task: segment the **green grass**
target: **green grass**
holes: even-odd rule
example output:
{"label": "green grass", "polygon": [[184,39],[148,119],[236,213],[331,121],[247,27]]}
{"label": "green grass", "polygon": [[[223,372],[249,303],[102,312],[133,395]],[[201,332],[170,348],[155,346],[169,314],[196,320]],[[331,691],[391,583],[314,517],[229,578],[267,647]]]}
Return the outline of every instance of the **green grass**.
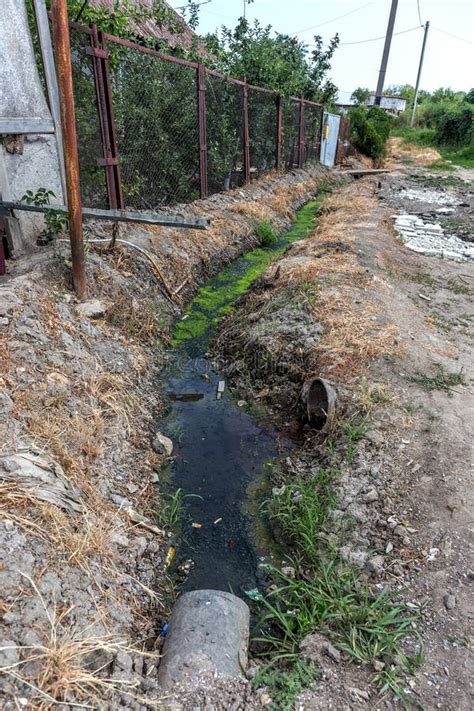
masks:
{"label": "green grass", "polygon": [[316,199],[309,202],[297,212],[295,224],[289,231],[276,237],[276,241],[268,246],[252,250],[230,264],[199,290],[198,294],[188,307],[182,319],[175,325],[172,341],[173,347],[182,347],[191,350],[202,351],[215,333],[218,325],[224,316],[230,313],[236,300],[243,295],[272,262],[284,253],[287,245],[308,236],[315,226],[316,217],[327,193],[321,190]]}
{"label": "green grass", "polygon": [[202,498],[197,494],[185,494],[180,487],[174,493],[170,494],[164,495],[160,501],[159,507],[151,510],[160,526],[169,530],[178,530],[181,524],[183,517],[183,505],[185,499],[193,497]]}
{"label": "green grass", "polygon": [[315,664],[301,660],[297,660],[286,668],[275,668],[273,664],[269,664],[257,673],[253,680],[253,685],[255,689],[265,686],[269,689],[274,703],[266,707],[274,711],[291,711],[296,697],[304,690],[312,685],[321,672]]}
{"label": "green grass", "polygon": [[469,286],[460,281],[458,278],[452,278],[448,280],[446,288],[453,292],[454,294],[458,295],[462,295],[469,294],[470,290]]}
{"label": "green grass", "polygon": [[316,631],[327,636],[336,647],[357,663],[371,667],[375,661],[384,662],[384,668],[374,676],[381,692],[390,689],[403,699],[404,674],[413,672],[421,663],[424,649],[415,625],[420,611],[410,609],[393,593],[386,588],[376,592],[360,577],[360,571],[340,559],[335,545],[331,547],[326,524],[336,500],[332,492],[334,473],[320,468],[310,480],[296,480],[285,487],[282,493],[275,492],[268,504],[268,512],[271,520],[282,533],[294,553],[292,564],[296,572],[295,577],[286,575],[276,568],[268,567],[277,582],[270,593],[259,599],[262,611],[258,626],[261,631],[256,641],[260,646],[260,653],[284,673],[292,671],[298,676],[299,646],[305,635]]}
{"label": "green grass", "polygon": [[269,219],[265,219],[258,221],[256,221],[254,229],[255,233],[259,239],[260,243],[264,246],[269,246],[273,245],[277,242],[278,238],[278,234],[272,225]]}
{"label": "green grass", "polygon": [[455,386],[465,384],[465,379],[462,370],[455,372],[446,371],[442,366],[438,366],[437,370],[432,376],[418,371],[413,375],[409,377],[410,381],[420,385],[429,391],[440,390],[450,393]]}
{"label": "green grass", "polygon": [[[444,164],[447,160],[456,165],[467,168],[474,168],[474,145],[463,146],[459,148],[455,148],[448,146],[438,146],[435,139],[436,133],[435,129],[421,128],[410,128],[406,127],[402,128],[398,127],[391,130],[391,135],[404,138],[406,142],[425,147],[431,147],[436,149],[441,154]],[[430,168],[451,170],[450,166],[442,169],[440,161],[435,161],[435,164],[430,166]]]}
{"label": "green grass", "polygon": [[346,422],[343,426],[343,430],[347,438],[347,447],[346,458],[349,464],[353,464],[355,453],[355,443],[364,437],[368,429],[368,422],[364,419],[353,418],[350,422]]}
{"label": "green grass", "polygon": [[302,564],[311,564],[317,555],[320,543],[320,538],[328,508],[332,508],[335,502],[335,496],[333,490],[333,481],[336,474],[333,470],[327,469],[321,467],[315,476],[307,480],[300,479],[285,485],[279,494],[267,502],[269,515],[272,520],[277,521],[286,541]]}

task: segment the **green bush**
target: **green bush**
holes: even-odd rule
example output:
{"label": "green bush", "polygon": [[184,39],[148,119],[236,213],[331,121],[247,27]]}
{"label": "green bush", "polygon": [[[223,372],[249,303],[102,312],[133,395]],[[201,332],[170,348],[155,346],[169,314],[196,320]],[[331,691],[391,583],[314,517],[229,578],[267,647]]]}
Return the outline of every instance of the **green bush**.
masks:
{"label": "green bush", "polygon": [[277,232],[272,225],[269,219],[263,219],[263,220],[255,222],[255,233],[259,239],[261,244],[265,246],[270,246],[276,243],[278,236]]}
{"label": "green bush", "polygon": [[385,143],[386,137],[385,128],[381,131],[382,122],[378,113],[383,110],[378,109],[369,116],[370,112],[363,106],[359,106],[349,111],[349,118],[351,122],[352,132],[352,139],[357,148],[367,155],[375,159],[381,158],[384,153]]}

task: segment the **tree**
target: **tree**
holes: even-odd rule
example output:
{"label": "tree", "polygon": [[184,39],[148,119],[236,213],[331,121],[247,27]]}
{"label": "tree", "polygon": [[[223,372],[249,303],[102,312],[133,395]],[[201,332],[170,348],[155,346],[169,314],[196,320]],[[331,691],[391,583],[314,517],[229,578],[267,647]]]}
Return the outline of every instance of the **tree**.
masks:
{"label": "tree", "polygon": [[251,25],[245,18],[240,18],[234,30],[223,26],[220,34],[215,33],[206,37],[206,45],[210,55],[204,60],[207,64],[214,58],[216,68],[224,73],[237,77],[245,77],[249,83],[271,89],[281,96],[303,96],[309,100],[327,103],[336,99],[337,89],[327,76],[330,69],[332,57],[339,43],[339,39],[337,34],[331,39],[327,48],[323,48],[323,42],[320,36],[314,36],[314,49],[308,54],[306,45],[287,35],[275,33],[270,25],[262,26],[257,20]]}
{"label": "tree", "polygon": [[350,100],[354,102],[358,105],[364,104],[366,100],[371,94],[370,90],[367,88],[357,87],[359,88],[355,89],[351,95]]}

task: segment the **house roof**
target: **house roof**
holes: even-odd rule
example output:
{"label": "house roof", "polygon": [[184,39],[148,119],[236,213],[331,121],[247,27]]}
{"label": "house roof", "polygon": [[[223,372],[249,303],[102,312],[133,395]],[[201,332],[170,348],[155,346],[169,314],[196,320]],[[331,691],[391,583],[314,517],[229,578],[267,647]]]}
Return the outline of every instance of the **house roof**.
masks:
{"label": "house roof", "polygon": [[[184,49],[189,49],[193,43],[194,33],[181,16],[164,0],[162,0],[163,4],[175,17],[183,26],[183,31],[178,34],[173,33],[165,24],[161,26],[151,19],[147,19],[143,21],[130,20],[130,24],[133,31],[142,36],[146,36],[164,40],[172,47],[180,47]],[[113,9],[117,0],[89,0],[91,5],[97,7],[102,5]],[[142,6],[146,9],[151,10],[155,0],[135,0],[135,3]],[[119,4],[125,6],[125,2],[120,1]]]}

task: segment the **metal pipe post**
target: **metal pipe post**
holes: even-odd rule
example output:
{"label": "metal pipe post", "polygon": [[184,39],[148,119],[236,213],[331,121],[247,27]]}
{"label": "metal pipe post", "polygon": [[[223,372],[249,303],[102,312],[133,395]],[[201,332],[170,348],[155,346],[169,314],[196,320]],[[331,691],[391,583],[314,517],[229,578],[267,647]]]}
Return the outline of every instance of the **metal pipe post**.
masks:
{"label": "metal pipe post", "polygon": [[74,102],[67,7],[66,0],[52,0],[52,20],[58,82],[65,163],[66,180],[73,279],[74,288],[79,298],[84,298],[87,293],[87,283],[85,269],[85,261],[82,222],[78,157]]}
{"label": "metal pipe post", "polygon": [[430,22],[426,21],[424,29],[424,34],[421,52],[416,84],[413,106],[411,118],[410,123],[410,127],[413,126],[417,105],[420,81],[424,58],[425,50],[429,28]]}
{"label": "metal pipe post", "polygon": [[392,0],[392,2],[387,29],[379,74],[374,104],[376,105],[380,105],[382,96],[386,72],[390,50],[391,43],[395,21],[398,3],[398,0]]}
{"label": "metal pipe post", "polygon": [[248,106],[248,87],[246,79],[242,88],[243,106],[243,137],[244,159],[244,166],[245,182],[247,185],[250,181],[250,159],[249,136]]}
{"label": "metal pipe post", "polygon": [[206,90],[205,75],[205,67],[200,63],[197,70],[198,102],[198,127],[199,149],[199,169],[200,191],[200,197],[205,199],[208,195],[208,182],[207,175],[208,171],[207,164],[207,143],[206,120],[206,99],[205,94]]}
{"label": "metal pipe post", "polygon": [[303,169],[304,161],[305,137],[304,112],[304,99],[302,96],[300,99],[299,123],[298,148],[298,167]]}
{"label": "metal pipe post", "polygon": [[276,170],[280,172],[281,166],[281,155],[282,133],[283,111],[283,107],[281,97],[277,95],[276,100],[277,123],[276,128],[276,145],[275,166]]}

